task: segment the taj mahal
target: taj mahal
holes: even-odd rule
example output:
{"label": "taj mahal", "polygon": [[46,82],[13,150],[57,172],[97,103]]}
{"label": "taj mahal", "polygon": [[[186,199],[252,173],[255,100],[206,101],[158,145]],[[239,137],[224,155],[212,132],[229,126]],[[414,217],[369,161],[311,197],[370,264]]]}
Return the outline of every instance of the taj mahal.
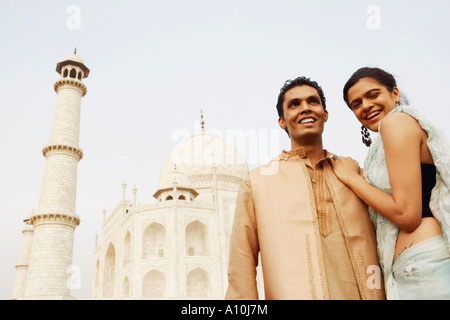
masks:
{"label": "taj mahal", "polygon": [[[205,129],[202,114],[200,131],[176,146],[161,165],[158,190],[154,190],[153,203],[136,204],[136,188],[130,190],[123,184],[122,197],[111,212],[104,210],[101,234],[96,236],[94,256],[92,287],[92,299],[223,299],[227,288],[227,273],[229,241],[239,186],[248,169],[246,161],[236,148]],[[78,163],[83,157],[83,151],[79,145],[81,101],[88,91],[83,81],[89,76],[90,70],[75,52],[56,65],[56,70],[61,77],[53,84],[57,97],[49,141],[41,152],[46,159],[37,211],[26,217],[19,260],[16,265],[16,276],[12,299],[74,299],[67,284],[69,275],[67,271],[72,263],[74,236],[77,226],[84,220],[76,211],[77,171]],[[263,298],[263,287],[259,295]]]}

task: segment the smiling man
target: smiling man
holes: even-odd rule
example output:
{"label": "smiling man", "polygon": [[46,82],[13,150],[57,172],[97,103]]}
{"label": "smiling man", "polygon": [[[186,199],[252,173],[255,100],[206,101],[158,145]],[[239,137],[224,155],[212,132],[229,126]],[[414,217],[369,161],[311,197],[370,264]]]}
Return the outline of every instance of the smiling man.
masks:
{"label": "smiling man", "polygon": [[383,280],[379,269],[374,231],[365,204],[335,176],[327,160],[333,154],[323,149],[322,136],[328,115],[324,93],[318,84],[305,77],[287,81],[280,91],[277,104],[279,126],[287,132],[292,148],[267,165],[251,170],[241,186],[237,203],[230,243],[230,258],[228,272],[229,285],[225,299],[258,299],[256,272],[259,253],[261,257],[266,299],[346,299],[384,299]]}

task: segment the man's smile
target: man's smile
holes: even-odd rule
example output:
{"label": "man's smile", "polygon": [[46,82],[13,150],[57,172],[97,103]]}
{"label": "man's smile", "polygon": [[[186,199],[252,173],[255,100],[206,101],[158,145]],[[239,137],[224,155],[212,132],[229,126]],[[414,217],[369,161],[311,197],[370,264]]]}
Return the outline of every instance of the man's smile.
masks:
{"label": "man's smile", "polygon": [[312,117],[305,117],[303,118],[298,122],[299,124],[309,126],[313,125],[316,121],[316,119]]}

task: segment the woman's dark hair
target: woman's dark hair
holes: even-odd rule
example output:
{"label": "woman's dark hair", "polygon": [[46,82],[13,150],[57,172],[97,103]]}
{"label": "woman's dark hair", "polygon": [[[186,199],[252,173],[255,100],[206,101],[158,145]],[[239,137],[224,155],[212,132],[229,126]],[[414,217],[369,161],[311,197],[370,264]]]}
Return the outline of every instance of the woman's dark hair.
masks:
{"label": "woman's dark hair", "polygon": [[314,82],[308,78],[302,76],[297,78],[293,80],[287,80],[281,89],[278,98],[276,107],[279,117],[284,117],[283,106],[285,95],[286,92],[291,89],[298,86],[305,86],[303,85],[309,86],[317,90],[318,93],[321,100],[322,105],[325,110],[326,108],[326,100],[322,89],[315,80]]}
{"label": "woman's dark hair", "polygon": [[[393,75],[379,68],[364,67],[357,70],[349,79],[345,85],[343,91],[343,96],[344,100],[349,107],[348,94],[348,90],[357,83],[360,79],[365,78],[370,78],[378,82],[383,85],[392,93],[394,89],[397,85],[396,81]],[[400,102],[407,103],[407,101],[404,97]]]}

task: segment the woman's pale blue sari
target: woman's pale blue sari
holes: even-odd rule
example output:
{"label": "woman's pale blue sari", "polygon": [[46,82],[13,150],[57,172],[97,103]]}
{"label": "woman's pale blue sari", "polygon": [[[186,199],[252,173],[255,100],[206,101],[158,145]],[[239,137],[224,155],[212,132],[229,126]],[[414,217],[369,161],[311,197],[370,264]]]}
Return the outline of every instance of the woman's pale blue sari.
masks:
{"label": "woman's pale blue sari", "polygon": [[[391,112],[402,112],[410,115],[417,120],[428,135],[427,143],[436,167],[436,184],[431,193],[430,208],[434,216],[439,222],[443,232],[439,246],[444,248],[443,252],[441,247],[440,252],[447,253],[447,257],[440,265],[435,274],[424,274],[423,270],[418,270],[418,263],[414,264],[416,252],[405,252],[398,257],[394,263],[393,259],[399,228],[387,219],[369,207],[369,212],[376,231],[378,255],[384,276],[387,299],[441,299],[439,298],[450,299],[450,203],[450,143],[443,131],[430,122],[413,107],[409,106],[398,106]],[[385,157],[381,131],[370,147],[364,166],[364,173],[367,181],[384,192],[392,194]],[[404,281],[411,276],[421,276],[421,290],[413,295],[404,296],[402,286]],[[441,292],[436,292],[436,287],[432,285],[433,281],[446,283]],[[401,272],[406,278],[398,277]],[[409,259],[407,254],[413,255]],[[431,290],[437,294],[433,296]]]}

